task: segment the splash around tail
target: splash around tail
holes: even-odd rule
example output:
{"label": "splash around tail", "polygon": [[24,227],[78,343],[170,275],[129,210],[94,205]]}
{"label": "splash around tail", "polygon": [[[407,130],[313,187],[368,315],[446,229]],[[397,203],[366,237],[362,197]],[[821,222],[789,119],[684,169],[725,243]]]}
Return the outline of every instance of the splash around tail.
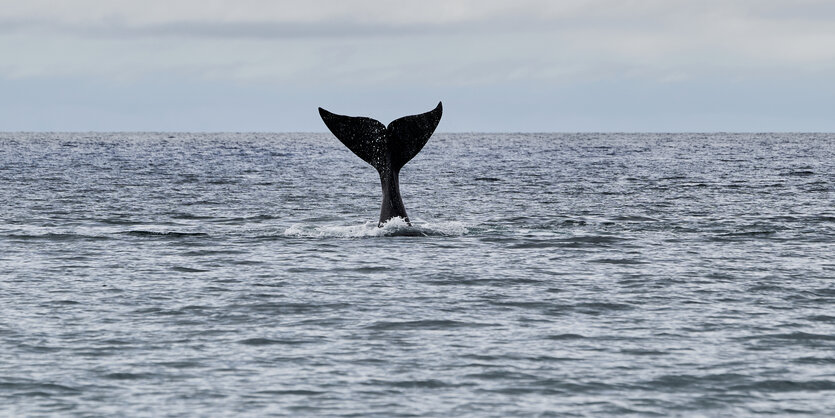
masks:
{"label": "splash around tail", "polygon": [[448,237],[461,236],[468,233],[468,227],[462,222],[455,221],[443,222],[426,222],[415,225],[406,222],[405,218],[395,217],[380,225],[370,221],[360,225],[342,226],[318,226],[302,224],[296,224],[291,226],[284,231],[284,236],[299,238],[361,238],[384,237]]}

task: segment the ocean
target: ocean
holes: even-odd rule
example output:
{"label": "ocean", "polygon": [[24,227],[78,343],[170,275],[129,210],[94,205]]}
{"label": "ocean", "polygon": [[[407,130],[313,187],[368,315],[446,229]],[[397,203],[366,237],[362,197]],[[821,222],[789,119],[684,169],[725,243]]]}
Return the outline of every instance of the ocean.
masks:
{"label": "ocean", "polygon": [[835,134],[436,134],[400,174],[402,196],[413,226],[397,220],[377,228],[381,192],[377,173],[328,133],[0,133],[0,415],[155,416],[539,416],[835,414]]}

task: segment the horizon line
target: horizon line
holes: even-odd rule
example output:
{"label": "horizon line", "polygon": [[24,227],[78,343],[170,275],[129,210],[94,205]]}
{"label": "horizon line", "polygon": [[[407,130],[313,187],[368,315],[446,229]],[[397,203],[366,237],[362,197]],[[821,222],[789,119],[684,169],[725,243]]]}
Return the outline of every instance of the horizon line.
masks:
{"label": "horizon line", "polygon": [[[720,130],[692,131],[685,131],[448,131],[436,132],[432,135],[439,134],[835,134],[835,131],[797,131],[793,130],[781,131],[728,131]],[[159,130],[91,130],[87,131],[63,130],[36,131],[26,130],[0,131],[0,134],[87,134],[95,133],[104,134],[120,133],[125,134],[253,134],[332,134],[327,131],[252,131],[240,130],[218,131],[199,131],[175,130],[171,131]]]}

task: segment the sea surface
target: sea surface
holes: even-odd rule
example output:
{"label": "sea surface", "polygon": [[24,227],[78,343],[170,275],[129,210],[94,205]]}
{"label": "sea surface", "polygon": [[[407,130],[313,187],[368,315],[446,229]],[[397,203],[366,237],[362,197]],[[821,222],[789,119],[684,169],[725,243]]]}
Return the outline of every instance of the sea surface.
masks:
{"label": "sea surface", "polygon": [[377,173],[328,134],[42,133],[0,133],[0,415],[159,416],[543,416],[664,415],[734,416],[760,414],[832,416],[835,412],[835,134],[436,134],[401,174],[401,190],[413,227],[397,219],[377,229],[381,191]]}

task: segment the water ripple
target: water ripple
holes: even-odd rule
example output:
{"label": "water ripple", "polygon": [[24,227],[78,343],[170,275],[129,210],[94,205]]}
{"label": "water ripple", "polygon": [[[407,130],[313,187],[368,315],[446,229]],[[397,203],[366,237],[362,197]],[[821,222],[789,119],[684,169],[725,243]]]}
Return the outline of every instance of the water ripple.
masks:
{"label": "water ripple", "polygon": [[835,135],[824,134],[436,134],[417,157],[401,170],[400,187],[413,224],[396,219],[378,229],[379,176],[328,134],[0,133],[0,201],[5,203],[0,221],[0,416],[194,415],[199,416],[650,416],[833,415],[835,328],[832,244],[835,240]]}

